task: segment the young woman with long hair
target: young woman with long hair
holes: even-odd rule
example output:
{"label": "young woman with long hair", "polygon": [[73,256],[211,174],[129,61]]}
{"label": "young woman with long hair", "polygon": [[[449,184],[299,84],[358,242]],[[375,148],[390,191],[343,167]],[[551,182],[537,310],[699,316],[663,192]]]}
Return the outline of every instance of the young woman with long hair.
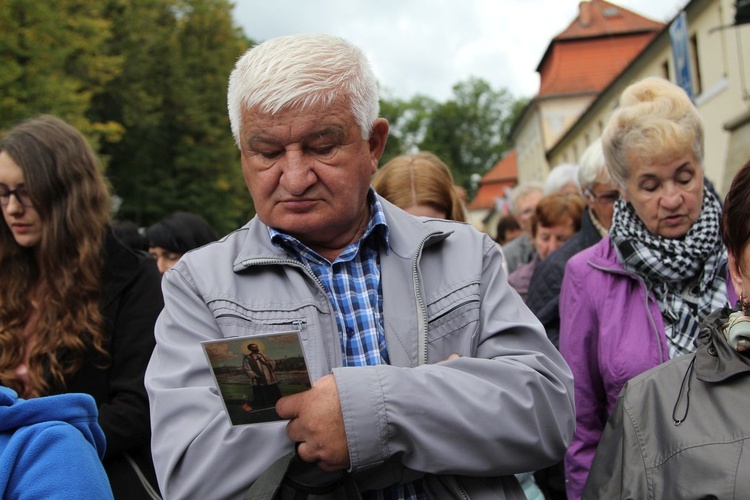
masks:
{"label": "young woman with long hair", "polygon": [[[0,383],[13,389],[26,399],[75,391],[92,395],[98,405],[99,421],[108,442],[104,462],[116,498],[147,498],[155,494],[149,447],[150,431],[148,402],[142,379],[154,344],[153,327],[162,306],[160,276],[152,259],[123,245],[110,230],[110,196],[98,159],[82,135],[73,127],[53,116],[43,116],[22,122],[0,139],[0,203],[5,223],[0,225]],[[152,484],[138,480],[150,476]]]}

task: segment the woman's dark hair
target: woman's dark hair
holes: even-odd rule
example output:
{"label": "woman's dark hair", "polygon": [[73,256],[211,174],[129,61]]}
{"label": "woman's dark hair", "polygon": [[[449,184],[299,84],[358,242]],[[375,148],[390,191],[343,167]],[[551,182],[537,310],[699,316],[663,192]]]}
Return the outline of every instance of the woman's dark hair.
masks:
{"label": "woman's dark hair", "polygon": [[735,176],[724,202],[721,223],[722,239],[729,252],[736,258],[739,268],[744,271],[743,266],[750,264],[742,262],[743,251],[750,240],[750,160],[748,160]]}
{"label": "woman's dark hair", "polygon": [[114,220],[111,224],[113,230],[117,238],[126,245],[131,248],[144,251],[148,251],[148,241],[135,222],[128,220]]}
{"label": "woman's dark hair", "polygon": [[511,231],[520,231],[521,229],[520,225],[515,217],[511,214],[505,214],[499,218],[496,228],[496,234],[495,241],[500,244],[504,244],[507,243],[507,233]]}
{"label": "woman's dark hair", "polygon": [[199,215],[188,212],[174,212],[153,225],[146,230],[146,238],[150,247],[160,247],[171,252],[182,254],[218,239],[217,235],[205,219]]}
{"label": "woman's dark hair", "polygon": [[[22,171],[25,186],[42,224],[42,236],[37,249],[24,248],[17,244],[8,224],[0,224],[0,272],[3,282],[0,292],[0,384],[34,395],[43,395],[65,387],[65,380],[79,370],[92,347],[106,357],[104,320],[100,310],[102,294],[101,274],[103,266],[106,227],[110,219],[110,201],[108,189],[98,158],[82,134],[72,126],[54,116],[44,115],[15,125],[0,141],[0,150],[9,156]],[[39,304],[37,317],[33,326],[36,342],[29,344],[25,328],[35,308]],[[14,371],[25,359],[29,370],[29,381],[26,385]]]}

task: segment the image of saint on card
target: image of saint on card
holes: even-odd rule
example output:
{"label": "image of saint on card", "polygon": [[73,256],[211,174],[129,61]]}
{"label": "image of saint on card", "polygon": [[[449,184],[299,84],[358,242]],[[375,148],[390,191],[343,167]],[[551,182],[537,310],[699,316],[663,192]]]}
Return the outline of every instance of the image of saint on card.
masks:
{"label": "image of saint on card", "polygon": [[226,411],[232,425],[241,425],[281,420],[275,409],[275,404],[281,397],[297,393],[312,388],[298,332],[294,331],[255,336],[237,337],[201,342],[212,371]]}

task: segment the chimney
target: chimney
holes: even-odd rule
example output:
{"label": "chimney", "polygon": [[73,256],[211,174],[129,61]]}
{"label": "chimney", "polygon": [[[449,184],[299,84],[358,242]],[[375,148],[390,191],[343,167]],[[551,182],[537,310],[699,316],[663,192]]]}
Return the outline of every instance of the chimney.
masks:
{"label": "chimney", "polygon": [[579,24],[583,27],[587,27],[591,25],[592,18],[591,9],[591,3],[588,1],[581,1],[579,4],[579,15],[578,20]]}

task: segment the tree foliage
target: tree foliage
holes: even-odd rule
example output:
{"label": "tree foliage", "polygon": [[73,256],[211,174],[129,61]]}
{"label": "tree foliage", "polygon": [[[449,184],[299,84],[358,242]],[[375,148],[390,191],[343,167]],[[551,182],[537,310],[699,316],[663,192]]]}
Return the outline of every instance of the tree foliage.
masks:
{"label": "tree foliage", "polygon": [[4,0],[0,4],[0,127],[0,131],[5,130],[19,121],[43,113],[54,114],[72,123],[96,141],[100,136],[115,137],[122,131],[116,123],[89,121],[85,115],[93,96],[98,92],[121,71],[124,59],[106,49],[112,37],[110,21],[103,16],[103,6],[99,0],[67,0],[45,1]]}
{"label": "tree foliage", "polygon": [[[200,213],[222,234],[251,218],[254,209],[241,174],[239,154],[231,135],[226,110],[226,91],[229,74],[236,60],[252,43],[232,21],[232,2],[224,0],[2,0],[0,10],[0,133],[25,118],[44,113],[56,114],[81,130],[89,139],[105,163],[114,193],[121,202],[117,216],[147,226],[175,209]],[[380,112],[392,124],[383,162],[399,154],[428,150],[440,156],[452,169],[457,182],[471,191],[471,175],[484,173],[509,149],[508,130],[524,103],[515,99],[505,90],[494,90],[484,80],[472,79],[454,85],[452,97],[443,103],[420,94],[406,100],[383,97]]]}
{"label": "tree foliage", "polygon": [[506,89],[494,90],[485,80],[472,78],[464,82],[457,83],[453,88],[453,96],[445,102],[438,102],[433,99],[418,95],[407,101],[395,99],[381,99],[381,111],[391,124],[391,131],[384,161],[400,154],[406,154],[421,150],[432,151],[450,166],[456,182],[471,192],[472,188],[471,179],[474,174],[485,174],[512,146],[509,139],[511,126],[527,102],[515,99]]}
{"label": "tree foliage", "polygon": [[237,58],[252,44],[233,23],[231,2],[225,0],[6,0],[0,3],[0,57],[4,70],[0,74],[0,129],[6,129],[21,120],[42,113],[52,113],[70,122],[88,136],[107,166],[107,175],[121,204],[117,215],[147,226],[173,210],[189,210],[203,215],[219,232],[227,232],[247,220],[254,212],[240,170],[239,154],[231,136],[226,110],[227,78]]}
{"label": "tree foliage", "polygon": [[237,58],[251,44],[233,24],[230,2],[223,0],[109,0],[109,14],[114,22],[117,43],[111,50],[124,56],[126,64],[122,74],[108,85],[92,111],[102,116],[115,116],[126,128],[122,139],[102,149],[109,159],[109,176],[122,202],[119,215],[145,225],[152,223],[167,213],[177,210],[187,210],[201,214],[222,234],[245,222],[252,214],[252,205],[241,174],[238,151],[231,136],[226,110],[226,91],[229,74]]}

